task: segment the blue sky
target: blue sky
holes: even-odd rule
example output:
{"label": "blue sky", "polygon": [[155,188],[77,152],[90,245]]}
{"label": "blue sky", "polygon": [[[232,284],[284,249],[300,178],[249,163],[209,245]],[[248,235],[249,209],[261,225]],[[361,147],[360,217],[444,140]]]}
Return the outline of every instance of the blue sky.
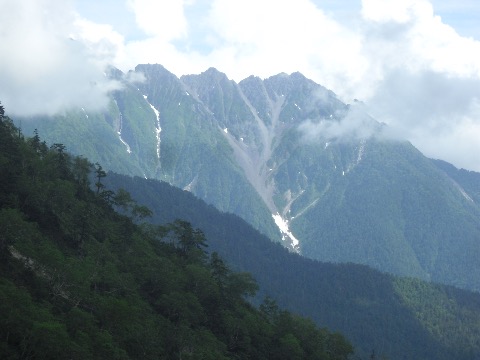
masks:
{"label": "blue sky", "polygon": [[[409,140],[428,156],[447,160],[459,167],[480,171],[480,39],[480,2],[472,0],[212,0],[124,0],[0,0],[1,8],[10,10],[0,14],[0,46],[4,47],[0,61],[0,100],[13,114],[54,113],[75,106],[98,109],[105,105],[107,93],[120,85],[103,79],[103,68],[110,63],[126,72],[139,63],[160,63],[177,75],[201,72],[212,66],[238,81],[253,74],[264,78],[282,72],[290,73],[297,71],[332,90],[346,103],[361,98],[379,121],[385,122],[401,136]],[[92,82],[99,84],[94,92],[88,89]]]}

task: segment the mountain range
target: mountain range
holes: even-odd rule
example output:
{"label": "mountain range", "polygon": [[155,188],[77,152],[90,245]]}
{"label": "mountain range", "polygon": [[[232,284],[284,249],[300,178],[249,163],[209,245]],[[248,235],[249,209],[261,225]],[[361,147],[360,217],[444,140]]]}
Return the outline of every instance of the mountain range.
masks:
{"label": "mountain range", "polygon": [[427,158],[408,142],[395,137],[386,125],[370,117],[361,102],[345,104],[332,92],[298,73],[277,75],[266,79],[251,76],[237,83],[212,67],[202,74],[177,77],[160,65],[138,65],[134,72],[144,80],[133,84],[119,70],[111,69],[108,75],[123,81],[123,89],[112,94],[108,110],[92,114],[81,108],[58,116],[21,119],[23,133],[30,134],[36,128],[49,143],[61,142],[74,154],[83,155],[107,169],[120,173],[161,180],[190,192],[220,210],[238,215],[267,237],[306,257],[326,262],[365,264],[385,272],[429,280],[480,292],[480,182],[478,174],[457,169],[448,163]]}

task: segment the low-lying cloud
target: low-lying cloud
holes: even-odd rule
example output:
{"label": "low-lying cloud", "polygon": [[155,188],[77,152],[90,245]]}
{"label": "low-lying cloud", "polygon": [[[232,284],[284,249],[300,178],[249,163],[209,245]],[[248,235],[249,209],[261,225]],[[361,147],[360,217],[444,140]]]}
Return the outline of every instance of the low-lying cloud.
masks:
{"label": "low-lying cloud", "polygon": [[480,171],[480,162],[477,157],[480,152],[480,114],[478,110],[480,95],[480,42],[470,38],[463,38],[436,16],[430,3],[427,0],[396,2],[397,10],[394,5],[382,10],[381,0],[363,0],[363,32],[367,42],[363,49],[366,57],[372,59],[370,69],[371,77],[365,81],[368,85],[364,93],[369,112],[377,119],[386,122],[393,131],[409,140],[427,156],[446,160],[460,167]]}
{"label": "low-lying cloud", "polygon": [[99,43],[95,46],[82,37],[81,27],[76,23],[77,19],[68,1],[40,0],[28,0],[16,1],[0,0],[0,43],[2,48],[0,58],[0,99],[9,114],[20,116],[28,116],[41,114],[52,115],[76,106],[91,110],[98,110],[107,105],[109,92],[120,87],[119,83],[106,78],[104,70],[107,65],[110,42]]}
{"label": "low-lying cloud", "polygon": [[433,135],[440,135],[444,133],[451,133],[453,129],[460,125],[469,117],[473,118],[478,117],[478,102],[480,98],[480,79],[470,78],[452,77],[447,74],[430,71],[425,71],[414,73],[398,69],[389,73],[378,87],[377,91],[369,100],[370,109],[377,118],[383,118],[396,128],[401,129],[407,135],[421,128],[427,130]]}
{"label": "low-lying cloud", "polygon": [[391,140],[395,138],[384,125],[374,120],[366,111],[365,105],[359,102],[356,102],[349,106],[347,110],[341,113],[333,114],[330,118],[314,119],[309,119],[300,124],[298,129],[302,135],[303,140],[307,142],[329,141],[343,142],[356,141],[373,137]]}

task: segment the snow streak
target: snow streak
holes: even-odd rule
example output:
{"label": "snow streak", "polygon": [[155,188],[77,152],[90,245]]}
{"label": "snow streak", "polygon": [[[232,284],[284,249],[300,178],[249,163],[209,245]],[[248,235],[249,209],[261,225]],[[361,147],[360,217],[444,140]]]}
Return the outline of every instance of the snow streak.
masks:
{"label": "snow streak", "polygon": [[84,108],[83,107],[81,108],[84,113],[86,118],[88,119],[89,117]]}
{"label": "snow streak", "polygon": [[128,155],[129,154],[132,152],[130,147],[128,143],[123,139],[121,135],[122,131],[123,121],[123,117],[121,113],[120,112],[119,121],[119,130],[117,131],[118,137],[119,135],[119,139],[126,147]]}
{"label": "snow streak", "polygon": [[157,158],[160,159],[160,147],[161,139],[160,134],[162,130],[160,124],[160,114],[158,110],[149,102],[148,101],[148,97],[147,95],[143,95],[144,98],[154,112],[156,116],[156,122],[155,131],[157,143],[156,151],[157,155]]}
{"label": "snow streak", "polygon": [[282,239],[283,241],[290,240],[293,250],[298,253],[300,252],[299,244],[299,240],[294,236],[290,230],[288,225],[288,221],[283,218],[282,217],[279,213],[275,213],[277,214],[272,214],[272,216],[274,220],[282,235]]}
{"label": "snow streak", "polygon": [[365,146],[366,140],[364,139],[362,139],[360,145],[358,154],[357,159],[356,165],[358,165],[362,159],[365,150]]}

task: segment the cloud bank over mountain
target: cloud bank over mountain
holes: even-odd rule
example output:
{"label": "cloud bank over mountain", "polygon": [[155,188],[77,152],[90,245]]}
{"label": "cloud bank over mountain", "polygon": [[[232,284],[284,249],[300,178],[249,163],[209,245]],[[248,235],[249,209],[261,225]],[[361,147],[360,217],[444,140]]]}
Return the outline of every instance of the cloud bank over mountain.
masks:
{"label": "cloud bank over mountain", "polygon": [[[0,12],[0,42],[2,49],[0,57],[0,99],[10,114],[26,116],[39,114],[52,115],[74,107],[82,107],[93,111],[101,109],[107,104],[109,91],[118,88],[119,84],[105,78],[104,69],[111,58],[112,50],[111,40],[102,37],[89,42],[82,32],[82,27],[69,2],[60,2],[51,0],[1,1],[0,8],[5,9]],[[94,27],[89,26],[90,31],[94,34]]]}

